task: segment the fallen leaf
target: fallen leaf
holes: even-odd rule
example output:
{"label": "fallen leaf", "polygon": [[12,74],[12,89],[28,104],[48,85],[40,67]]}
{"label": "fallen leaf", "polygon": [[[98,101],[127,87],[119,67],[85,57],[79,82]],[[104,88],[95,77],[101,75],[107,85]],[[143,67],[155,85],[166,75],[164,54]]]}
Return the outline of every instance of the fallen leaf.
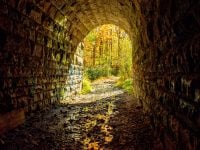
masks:
{"label": "fallen leaf", "polygon": [[110,136],[106,136],[105,138],[105,142],[108,143],[112,141],[113,137],[111,134]]}
{"label": "fallen leaf", "polygon": [[92,142],[94,143],[89,143],[88,148],[88,150],[99,150],[99,146],[98,142]]}

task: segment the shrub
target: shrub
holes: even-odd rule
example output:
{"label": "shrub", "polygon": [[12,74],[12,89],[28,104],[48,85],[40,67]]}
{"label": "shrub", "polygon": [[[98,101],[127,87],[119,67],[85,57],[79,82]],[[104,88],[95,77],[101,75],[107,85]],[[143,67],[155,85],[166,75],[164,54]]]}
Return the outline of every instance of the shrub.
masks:
{"label": "shrub", "polygon": [[110,74],[111,70],[110,67],[106,66],[99,66],[97,67],[92,67],[87,69],[86,72],[87,75],[90,80],[95,80],[101,77],[106,77],[110,75],[111,73]]}
{"label": "shrub", "polygon": [[111,74],[115,76],[119,75],[119,67],[112,67],[111,70]]}
{"label": "shrub", "polygon": [[131,79],[126,79],[123,84],[122,87],[124,89],[130,94],[132,93],[133,89],[133,80]]}
{"label": "shrub", "polygon": [[83,79],[82,87],[81,94],[86,94],[90,92],[91,92],[92,89],[90,81],[86,78]]}
{"label": "shrub", "polygon": [[116,85],[116,86],[122,88],[127,92],[130,94],[134,93],[133,92],[133,81],[130,77],[129,79],[124,80],[126,81],[119,80]]}

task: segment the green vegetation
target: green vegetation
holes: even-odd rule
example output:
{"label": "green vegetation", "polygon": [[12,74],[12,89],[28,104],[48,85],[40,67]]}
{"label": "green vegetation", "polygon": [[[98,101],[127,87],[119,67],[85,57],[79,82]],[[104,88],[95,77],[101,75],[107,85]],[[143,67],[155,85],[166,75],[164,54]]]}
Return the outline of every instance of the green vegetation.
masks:
{"label": "green vegetation", "polygon": [[84,57],[85,73],[88,75],[89,79],[94,80],[99,78],[100,77],[106,77],[112,75],[119,76],[124,80],[125,80],[131,77],[132,71],[131,69],[132,65],[132,46],[131,41],[128,35],[124,30],[114,25],[108,24],[109,25],[104,25],[97,28],[91,31],[85,38],[83,42],[84,48]]}
{"label": "green vegetation", "polygon": [[119,75],[119,68],[113,68],[108,65],[103,65],[105,66],[100,66],[90,67],[85,70],[85,74],[86,73],[88,78],[92,81],[93,81],[102,77],[117,76]]}
{"label": "green vegetation", "polygon": [[87,77],[84,77],[82,85],[82,89],[81,94],[86,94],[90,92],[91,92],[92,89],[90,81]]}
{"label": "green vegetation", "polygon": [[[119,84],[120,82],[119,87],[124,88],[127,92],[131,93],[133,91],[132,84],[132,80],[130,79],[132,76],[132,44],[130,39],[127,33],[122,29],[114,25],[107,24],[109,25],[104,25],[97,28],[91,31],[85,38],[83,42],[84,48],[83,46],[84,56],[85,74],[88,78],[89,80],[93,81],[102,77],[114,76],[118,76],[120,77]],[[89,88],[85,85],[88,83],[88,80],[83,83],[86,89],[82,89],[85,91]]]}
{"label": "green vegetation", "polygon": [[110,70],[113,69],[109,66],[94,66],[96,67],[91,67],[86,69],[86,73],[89,79],[92,80],[92,81],[97,79],[101,77],[107,77],[111,75],[112,75],[112,71]]}
{"label": "green vegetation", "polygon": [[133,81],[130,77],[129,79],[124,80],[126,81],[120,80],[118,81],[116,85],[118,87],[122,88],[127,92],[130,94],[134,93],[133,92]]}

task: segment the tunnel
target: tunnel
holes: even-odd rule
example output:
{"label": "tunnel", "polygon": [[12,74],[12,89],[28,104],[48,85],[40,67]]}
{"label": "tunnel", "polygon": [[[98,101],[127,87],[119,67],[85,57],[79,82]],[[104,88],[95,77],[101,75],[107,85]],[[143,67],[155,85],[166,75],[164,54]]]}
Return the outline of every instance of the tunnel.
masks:
{"label": "tunnel", "polygon": [[200,5],[200,0],[109,0],[1,0],[0,3],[0,133],[3,134],[15,128],[23,123],[30,114],[47,106],[55,103],[65,98],[75,92],[81,83],[81,76],[76,81],[69,77],[78,71],[81,74],[83,70],[81,62],[74,61],[76,53],[76,49],[78,45],[91,30],[101,25],[108,24],[113,24],[118,26],[123,29],[128,33],[133,44],[134,53],[132,54],[133,66],[134,95],[140,102],[144,112],[149,114],[153,130],[166,149],[174,149],[178,147],[180,149],[199,149],[200,145],[200,52],[200,15],[199,11]]}

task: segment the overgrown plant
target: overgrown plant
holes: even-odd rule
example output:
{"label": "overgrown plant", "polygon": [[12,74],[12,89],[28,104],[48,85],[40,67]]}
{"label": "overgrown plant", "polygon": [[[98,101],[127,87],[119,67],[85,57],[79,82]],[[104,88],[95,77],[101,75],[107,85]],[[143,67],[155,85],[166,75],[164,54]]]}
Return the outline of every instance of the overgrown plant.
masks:
{"label": "overgrown plant", "polygon": [[133,81],[130,77],[129,79],[123,80],[120,79],[117,83],[116,86],[119,87],[123,89],[130,94],[133,94]]}
{"label": "overgrown plant", "polygon": [[101,77],[107,77],[111,75],[111,67],[109,66],[94,66],[96,67],[91,67],[86,69],[86,73],[89,79],[92,80],[92,81],[97,79]]}
{"label": "overgrown plant", "polygon": [[91,92],[92,90],[92,88],[90,80],[85,76],[84,77],[82,83],[82,87],[81,94],[86,94]]}

